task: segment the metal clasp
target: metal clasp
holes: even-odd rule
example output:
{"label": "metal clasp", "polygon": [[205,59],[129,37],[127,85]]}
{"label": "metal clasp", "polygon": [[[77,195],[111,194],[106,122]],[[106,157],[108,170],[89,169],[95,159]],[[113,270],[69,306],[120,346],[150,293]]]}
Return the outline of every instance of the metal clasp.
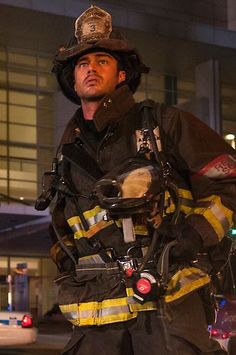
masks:
{"label": "metal clasp", "polygon": [[138,263],[137,259],[133,258],[129,257],[131,256],[126,255],[126,256],[121,257],[117,259],[117,261],[119,264],[119,266],[122,271],[127,277],[131,277],[134,271],[136,271],[138,267]]}

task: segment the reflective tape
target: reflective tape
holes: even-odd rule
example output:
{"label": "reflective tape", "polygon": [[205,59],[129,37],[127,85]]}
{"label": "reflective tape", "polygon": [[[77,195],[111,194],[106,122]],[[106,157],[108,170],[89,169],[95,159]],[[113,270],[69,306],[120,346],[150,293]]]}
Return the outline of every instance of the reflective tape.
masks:
{"label": "reflective tape", "polygon": [[[136,235],[143,236],[144,236],[148,235],[148,231],[145,225],[140,225],[136,224],[138,225],[134,225],[134,230]],[[122,222],[119,218],[119,220],[116,220],[115,222],[118,228],[122,228]]]}
{"label": "reflective tape", "polygon": [[171,279],[168,284],[167,292],[165,296],[165,300],[168,304],[168,302],[172,302],[205,285],[209,284],[210,280],[210,278],[206,273],[199,269],[194,267],[189,267],[178,271]]}
{"label": "reflective tape", "polygon": [[[194,201],[191,193],[190,190],[184,189],[179,188],[177,191],[178,191],[178,197],[180,200],[180,210],[186,214],[190,212],[192,210]],[[170,193],[167,191],[165,193],[165,198],[166,214],[174,213],[176,208],[176,207],[172,198],[171,197]]]}
{"label": "reflective tape", "polygon": [[195,208],[188,214],[198,214],[203,216],[210,224],[213,228],[218,237],[219,240],[221,240],[232,225],[233,211],[224,206],[221,202],[221,198],[215,195],[211,195],[213,196],[198,200],[199,204],[206,202],[205,203],[205,207],[197,207],[197,203]]}
{"label": "reflective tape", "polygon": [[236,156],[231,155],[227,154],[222,154],[217,157],[211,161],[199,171],[191,178],[196,179],[202,176],[207,176],[208,178],[215,179],[221,179],[227,177],[235,177],[236,175]]}
{"label": "reflective tape", "polygon": [[[123,297],[121,298],[104,300],[100,302],[88,302],[76,304],[60,305],[61,311],[66,318],[74,325],[79,326],[100,325],[113,323],[117,322],[126,321],[137,317],[137,311],[131,311],[129,305],[129,297]],[[149,305],[143,304],[145,305],[138,304],[138,311],[147,310],[152,310],[156,309],[156,304],[148,301]]]}
{"label": "reflective tape", "polygon": [[[74,238],[79,239],[83,237],[90,238],[103,229],[104,229],[113,224],[115,222],[113,220],[107,221],[106,219],[107,211],[103,209],[99,206],[97,206],[92,209],[84,212],[83,214],[89,226],[88,232],[83,229],[83,225],[79,216],[74,216],[68,219],[67,221],[74,233]],[[190,211],[192,204],[193,199],[191,194],[189,190],[182,189],[178,189],[178,194],[181,199],[181,210],[186,213]],[[175,212],[176,207],[168,191],[165,191],[165,198],[166,212],[167,214]],[[140,235],[148,236],[148,231],[145,225],[139,224],[134,226],[134,230],[136,235]],[[122,223],[118,219],[115,223],[120,229],[122,227]]]}
{"label": "reflective tape", "polygon": [[[78,326],[101,325],[124,321],[126,321],[137,317],[139,311],[144,311],[157,310],[157,302],[146,302],[143,304],[138,303],[133,297],[134,293],[133,288],[126,288],[127,297],[123,297],[114,299],[107,299],[99,302],[97,301],[77,303],[64,305],[60,305],[61,312],[73,325]],[[167,303],[172,302],[180,298],[197,289],[210,283],[210,277],[200,269],[193,267],[181,269],[173,276],[168,284],[167,292],[164,298]]]}
{"label": "reflective tape", "polygon": [[106,228],[114,223],[113,221],[107,221],[106,218],[106,214],[107,214],[106,210],[102,209],[98,206],[97,206],[92,209],[84,212],[83,214],[88,224],[89,228],[88,232],[84,230],[83,227],[81,220],[79,216],[74,216],[68,219],[67,221],[74,233],[74,237],[75,239],[79,239],[83,237],[90,238],[96,234],[98,232]]}
{"label": "reflective tape", "polygon": [[99,254],[94,254],[92,255],[91,255],[80,257],[78,261],[78,265],[89,264],[100,264],[104,263],[105,265],[105,263]]}

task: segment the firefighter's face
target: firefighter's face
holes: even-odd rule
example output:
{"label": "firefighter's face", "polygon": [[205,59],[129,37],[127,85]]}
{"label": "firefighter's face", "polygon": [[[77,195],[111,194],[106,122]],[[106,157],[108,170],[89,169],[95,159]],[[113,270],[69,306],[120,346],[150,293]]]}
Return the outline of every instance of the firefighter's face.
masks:
{"label": "firefighter's face", "polygon": [[116,86],[120,83],[125,80],[126,76],[125,71],[119,70],[117,61],[114,57],[107,53],[103,52],[93,52],[80,57],[77,62],[75,68],[74,73],[75,85],[74,87],[76,92],[81,99],[81,101],[97,101],[102,99],[106,95],[110,93],[115,90]]}

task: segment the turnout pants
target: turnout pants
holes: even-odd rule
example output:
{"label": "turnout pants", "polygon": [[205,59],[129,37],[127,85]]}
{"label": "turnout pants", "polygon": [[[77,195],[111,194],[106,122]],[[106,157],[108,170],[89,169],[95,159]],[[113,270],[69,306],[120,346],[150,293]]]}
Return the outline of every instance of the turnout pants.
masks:
{"label": "turnout pants", "polygon": [[205,314],[202,302],[197,292],[190,295],[180,303],[176,304],[167,304],[165,312],[155,311],[140,312],[137,318],[133,320],[101,326],[79,327],[75,327],[74,331],[70,340],[63,351],[62,355],[144,355],[148,354],[153,355],[224,355],[228,353],[220,347],[219,343],[210,338],[207,329]]}

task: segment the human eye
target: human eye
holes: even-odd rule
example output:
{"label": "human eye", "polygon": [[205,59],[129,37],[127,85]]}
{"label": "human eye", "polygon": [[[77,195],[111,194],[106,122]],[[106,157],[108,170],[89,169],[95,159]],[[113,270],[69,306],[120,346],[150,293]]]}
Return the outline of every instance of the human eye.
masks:
{"label": "human eye", "polygon": [[88,65],[87,61],[81,61],[77,63],[77,67],[80,68],[84,68]]}
{"label": "human eye", "polygon": [[104,58],[100,58],[102,59],[99,59],[99,64],[104,65],[104,64],[108,64],[108,60]]}

